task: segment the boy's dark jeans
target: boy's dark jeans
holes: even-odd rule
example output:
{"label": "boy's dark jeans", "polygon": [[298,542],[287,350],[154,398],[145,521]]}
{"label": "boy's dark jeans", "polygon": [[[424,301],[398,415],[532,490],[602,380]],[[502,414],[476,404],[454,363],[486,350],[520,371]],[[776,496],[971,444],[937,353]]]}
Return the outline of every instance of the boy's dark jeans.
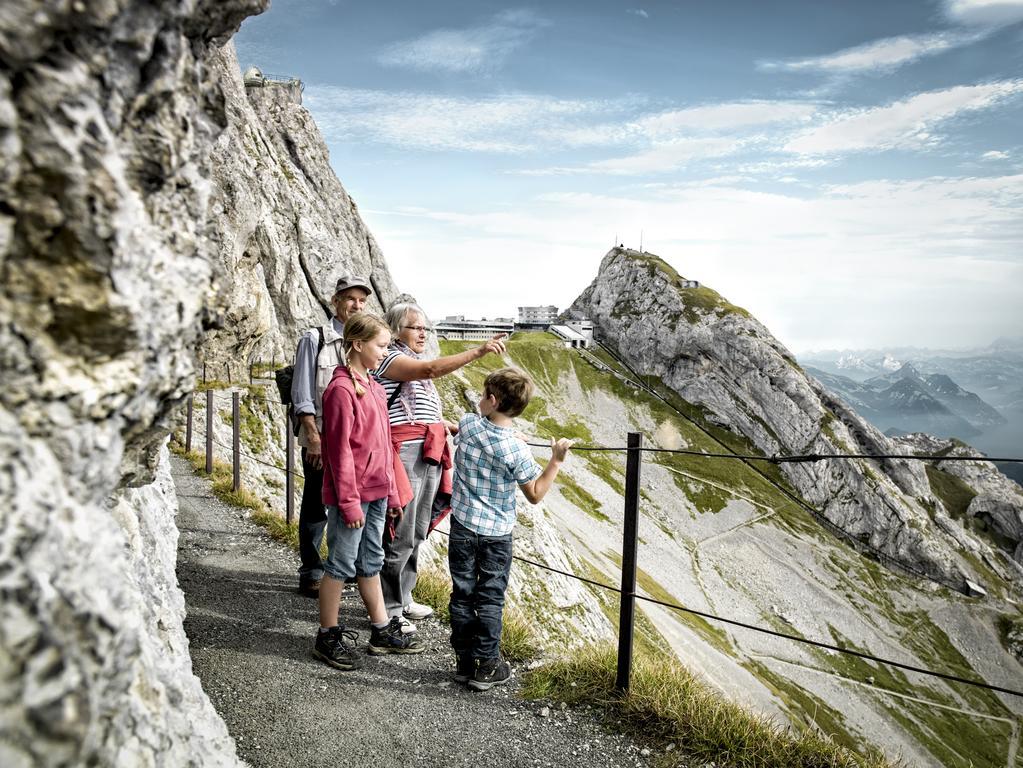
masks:
{"label": "boy's dark jeans", "polygon": [[456,653],[480,659],[498,658],[502,624],[502,613],[512,560],[512,534],[494,537],[482,536],[463,526],[452,515],[448,557],[453,587],[450,601],[451,643]]}
{"label": "boy's dark jeans", "polygon": [[323,563],[320,556],[320,546],[323,539],[326,526],[327,516],[322,500],[323,469],[314,467],[307,461],[307,452],[304,447],[301,452],[303,466],[304,484],[300,510],[298,535],[301,564],[299,569],[300,585],[320,580],[324,574]]}

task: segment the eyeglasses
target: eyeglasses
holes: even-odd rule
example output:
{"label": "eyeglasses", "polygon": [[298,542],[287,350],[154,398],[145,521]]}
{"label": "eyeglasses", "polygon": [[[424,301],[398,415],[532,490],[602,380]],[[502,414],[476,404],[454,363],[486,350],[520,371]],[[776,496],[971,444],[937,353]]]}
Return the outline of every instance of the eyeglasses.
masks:
{"label": "eyeglasses", "polygon": [[424,333],[429,334],[433,332],[433,328],[420,325],[415,326],[402,326],[403,329],[412,330],[418,333]]}

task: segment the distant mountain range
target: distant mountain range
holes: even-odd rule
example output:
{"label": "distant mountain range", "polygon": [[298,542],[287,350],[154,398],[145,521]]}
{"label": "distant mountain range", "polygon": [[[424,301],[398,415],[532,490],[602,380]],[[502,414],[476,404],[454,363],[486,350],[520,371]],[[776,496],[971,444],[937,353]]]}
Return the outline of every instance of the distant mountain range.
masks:
{"label": "distant mountain range", "polygon": [[944,374],[965,390],[975,393],[986,402],[1003,412],[1018,410],[1023,417],[1023,337],[1008,339],[999,339],[988,347],[968,350],[934,350],[918,348],[896,348],[861,350],[832,350],[807,352],[799,356],[800,363],[827,373],[846,377],[858,382],[899,371],[905,363],[910,363],[919,375]]}
{"label": "distant mountain range", "polygon": [[910,363],[905,363],[896,370],[858,382],[850,377],[828,373],[813,366],[804,366],[805,370],[842,398],[862,416],[887,433],[925,432],[942,437],[974,438],[986,430],[1004,424],[1008,421],[1000,412],[975,394],[960,387],[947,375],[935,373],[923,375]]}
{"label": "distant mountain range", "polygon": [[[990,456],[1023,456],[1023,341],[1023,337],[999,339],[987,347],[967,350],[936,350],[917,348],[893,348],[862,350],[833,350],[809,352],[798,357],[805,369],[877,427],[891,434],[919,431],[966,440]],[[1001,470],[1023,484],[1023,466],[1002,464]]]}

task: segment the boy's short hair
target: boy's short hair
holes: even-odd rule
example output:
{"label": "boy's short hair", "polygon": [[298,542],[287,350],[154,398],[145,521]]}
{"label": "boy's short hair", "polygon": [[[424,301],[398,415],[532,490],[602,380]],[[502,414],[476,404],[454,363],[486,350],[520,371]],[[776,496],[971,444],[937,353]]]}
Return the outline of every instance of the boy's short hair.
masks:
{"label": "boy's short hair", "polygon": [[498,411],[506,416],[515,417],[522,413],[528,405],[533,395],[535,387],[534,383],[530,376],[522,370],[512,367],[506,367],[495,371],[488,375],[484,383],[484,394],[495,396]]}

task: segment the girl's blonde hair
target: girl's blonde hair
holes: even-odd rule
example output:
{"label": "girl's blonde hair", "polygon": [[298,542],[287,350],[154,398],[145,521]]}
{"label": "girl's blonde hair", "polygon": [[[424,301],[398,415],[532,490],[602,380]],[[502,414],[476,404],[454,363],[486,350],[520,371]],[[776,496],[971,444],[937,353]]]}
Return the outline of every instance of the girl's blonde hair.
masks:
{"label": "girl's blonde hair", "polygon": [[[373,314],[365,312],[359,312],[349,317],[345,324],[343,332],[343,346],[347,357],[352,352],[353,342],[357,341],[365,343],[371,341],[382,331],[390,332],[389,326],[380,318]],[[352,375],[356,394],[359,398],[365,394],[365,390],[356,378]],[[346,364],[350,375],[351,371]]]}

